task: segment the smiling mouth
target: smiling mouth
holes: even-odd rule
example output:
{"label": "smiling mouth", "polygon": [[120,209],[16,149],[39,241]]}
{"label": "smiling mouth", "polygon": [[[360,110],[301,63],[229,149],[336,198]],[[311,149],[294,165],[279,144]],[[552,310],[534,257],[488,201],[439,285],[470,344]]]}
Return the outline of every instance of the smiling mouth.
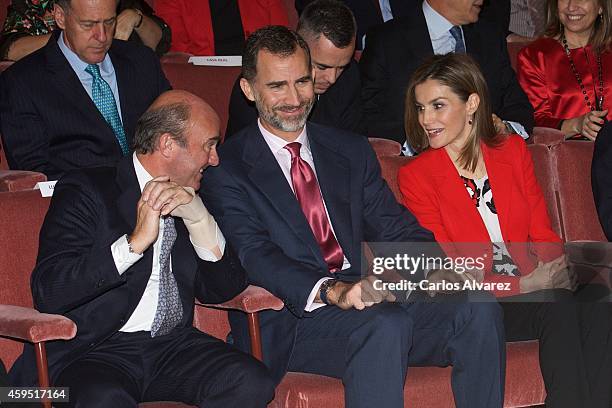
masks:
{"label": "smiling mouth", "polygon": [[434,137],[441,133],[444,130],[441,128],[438,128],[434,129],[426,129],[426,132],[429,137]]}
{"label": "smiling mouth", "polygon": [[585,15],[574,15],[566,14],[567,19],[570,21],[577,21],[581,20],[584,16]]}

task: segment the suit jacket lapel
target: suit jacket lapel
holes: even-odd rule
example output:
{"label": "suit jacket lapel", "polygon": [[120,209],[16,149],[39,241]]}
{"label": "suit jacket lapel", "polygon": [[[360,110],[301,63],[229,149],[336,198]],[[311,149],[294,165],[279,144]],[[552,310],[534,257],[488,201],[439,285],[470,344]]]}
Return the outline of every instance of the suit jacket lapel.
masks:
{"label": "suit jacket lapel", "polygon": [[445,206],[440,208],[441,213],[448,211],[448,214],[454,214],[458,217],[461,217],[461,225],[470,227],[466,228],[462,233],[465,242],[479,242],[483,239],[488,239],[489,236],[483,221],[474,203],[470,198],[465,186],[460,177],[452,161],[444,149],[440,148],[434,152],[439,156],[435,160],[437,164],[435,168],[432,176],[434,184],[441,198],[441,202]]}
{"label": "suit jacket lapel", "polygon": [[252,182],[266,197],[282,219],[290,226],[295,233],[311,250],[316,259],[322,259],[321,251],[301,208],[274,156],[270,150],[256,124],[251,127],[251,137],[247,137],[243,152],[243,160],[250,168],[248,175]]}
{"label": "suit jacket lapel", "polygon": [[470,24],[462,26],[466,48],[466,52],[473,56],[479,57],[481,54],[481,45],[480,38],[478,33],[475,29],[475,24]]}
{"label": "suit jacket lapel", "polygon": [[[308,127],[308,134],[317,176],[322,195],[337,239],[344,252],[345,257],[352,263],[357,262],[352,253],[352,238],[356,232],[352,230],[351,216],[350,181],[349,160],[342,155],[339,144],[329,135],[322,135],[316,132],[312,127]],[[350,222],[341,222],[346,219]]]}
{"label": "suit jacket lapel", "polygon": [[117,87],[119,91],[119,98],[121,109],[122,122],[124,125],[124,129],[126,123],[133,123],[128,120],[128,117],[132,115],[132,111],[130,101],[137,100],[138,96],[137,94],[139,90],[130,85],[135,82],[133,77],[135,73],[135,69],[132,69],[131,61],[123,55],[115,52],[112,46],[109,51],[109,55],[114,68],[117,82]]}
{"label": "suit jacket lapel", "polygon": [[481,144],[490,184],[492,190],[495,207],[497,211],[501,231],[504,238],[508,235],[504,232],[508,230],[508,221],[512,219],[509,215],[511,208],[511,200],[513,191],[512,169],[512,165],[504,155],[499,153],[498,149],[486,147],[488,146]]}

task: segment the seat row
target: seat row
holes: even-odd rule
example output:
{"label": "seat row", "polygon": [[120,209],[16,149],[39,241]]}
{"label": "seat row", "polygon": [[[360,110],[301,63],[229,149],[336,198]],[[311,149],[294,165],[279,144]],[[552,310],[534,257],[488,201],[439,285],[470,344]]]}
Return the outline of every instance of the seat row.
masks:
{"label": "seat row", "polygon": [[[38,247],[38,234],[49,204],[49,198],[42,198],[36,190],[0,193],[0,249],[0,265],[3,272],[0,276],[0,340],[0,358],[9,368],[21,352],[22,344],[15,338],[44,345],[45,341],[70,338],[75,335],[77,328],[72,322],[62,316],[44,315],[33,310],[29,282],[29,276],[35,264]],[[549,146],[538,144],[529,146],[535,165],[536,175],[543,189],[554,228],[566,241],[583,240],[603,240],[603,234],[597,220],[590,187],[590,165],[593,143],[570,141]],[[538,346],[536,341],[508,343],[505,407],[519,407],[543,404],[545,392],[538,365]],[[260,288],[249,287],[245,292],[226,304],[214,306],[195,305],[194,326],[224,340],[229,332],[226,308],[239,309],[248,314],[251,325],[252,353],[261,359],[257,314],[259,310],[283,308],[282,302]],[[289,373],[277,388],[276,397],[269,407],[343,407],[343,388],[340,380],[312,374]],[[453,407],[449,368],[419,367],[410,369],[405,388],[407,404],[412,407]],[[373,140],[372,144],[377,150],[383,176],[399,200],[400,196],[396,177],[398,168],[411,159],[397,156],[398,147],[385,141]],[[174,403],[156,402],[141,405],[151,407],[163,407],[178,406]],[[44,349],[41,345],[41,363]],[[42,374],[41,381],[47,380]]]}

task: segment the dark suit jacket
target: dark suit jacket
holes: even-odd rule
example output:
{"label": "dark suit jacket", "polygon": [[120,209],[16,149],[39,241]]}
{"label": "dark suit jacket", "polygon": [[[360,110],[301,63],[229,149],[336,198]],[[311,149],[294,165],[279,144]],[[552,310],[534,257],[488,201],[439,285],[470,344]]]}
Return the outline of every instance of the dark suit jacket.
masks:
{"label": "dark suit jacket", "polygon": [[612,127],[611,122],[607,122],[599,132],[595,144],[592,165],[592,186],[595,203],[601,224],[605,234],[609,241],[612,241]]}
{"label": "dark suit jacket", "polygon": [[[0,120],[4,147],[10,168],[43,172],[51,179],[56,179],[70,169],[114,164],[122,155],[119,144],[110,125],[105,121],[56,43],[60,32],[56,32],[44,47],[14,64],[0,76]],[[159,60],[149,48],[118,40],[114,40],[109,52],[116,74],[124,129],[130,146],[138,119],[158,95],[171,88],[161,69]]]}
{"label": "dark suit jacket", "polygon": [[[360,92],[361,88],[359,69],[357,63],[353,60],[345,71],[339,77],[335,84],[330,87],[324,94],[320,95],[313,108],[310,118],[312,122],[351,131],[360,134],[364,134],[362,105]],[[254,103],[250,102],[243,94],[239,84],[239,77],[234,84],[230,100],[228,123],[225,137],[227,138],[255,122],[258,117],[258,113]]]}
{"label": "dark suit jacket", "polygon": [[[406,140],[403,123],[405,94],[411,75],[424,60],[434,54],[422,8],[418,7],[411,15],[391,21],[373,29],[368,35],[366,47],[360,59],[360,65],[362,77],[362,97],[368,137],[374,136],[392,139],[402,143]],[[510,64],[506,46],[505,35],[496,25],[483,21],[478,23],[463,26],[464,35],[468,54],[475,58],[482,70],[488,85],[493,112],[503,119],[518,122],[525,126],[529,133],[533,127],[533,109],[518,82]]]}
{"label": "dark suit jacket", "polygon": [[[217,220],[226,237],[236,251],[251,283],[262,286],[284,301],[286,307],[280,312],[273,311],[260,313],[264,359],[278,381],[284,375],[293,345],[298,320],[302,318],[309,294],[319,279],[331,276],[312,231],[288,183],[256,124],[242,131],[219,148],[220,165],[205,172],[203,183],[206,187],[203,196],[207,205]],[[361,241],[396,242],[409,241],[416,242],[433,240],[431,233],[420,226],[412,215],[397,202],[381,175],[377,159],[367,140],[344,131],[308,122],[307,130],[320,188],[337,238],[352,268],[334,274],[338,278],[355,281],[360,278]],[[233,316],[231,322],[234,336],[238,346],[247,351],[248,339],[246,320],[241,316]]]}
{"label": "dark suit jacket", "polygon": [[[123,158],[116,167],[101,167],[68,172],[56,186],[50,207],[41,230],[38,258],[31,282],[35,308],[41,312],[62,314],[74,321],[79,329],[73,340],[46,343],[50,374],[52,379],[66,366],[86,353],[120,329],[130,317],[141,298],[151,273],[153,257],[153,246],[146,250],[143,257],[121,275],[117,272],[110,249],[111,244],[123,235],[131,233],[135,227],[137,203],[141,194],[131,156]],[[195,296],[202,302],[217,303],[230,299],[246,287],[246,276],[229,252],[218,262],[205,262],[198,257],[190,241],[188,231],[180,218],[174,218],[178,236],[172,250],[172,269],[178,285],[183,307],[183,319],[179,327],[192,326]],[[35,373],[32,348],[28,347],[21,358],[23,366],[16,364],[11,373],[17,384],[31,383]]]}

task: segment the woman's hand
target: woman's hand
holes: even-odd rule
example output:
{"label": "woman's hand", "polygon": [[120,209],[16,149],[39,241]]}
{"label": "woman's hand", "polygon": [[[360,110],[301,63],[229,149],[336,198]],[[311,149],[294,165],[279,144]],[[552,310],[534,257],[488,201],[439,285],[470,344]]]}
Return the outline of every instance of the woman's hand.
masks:
{"label": "woman's hand", "polygon": [[596,139],[598,133],[605,121],[604,118],[607,114],[609,110],[605,110],[601,111],[591,111],[581,116],[563,121],[561,130],[565,135],[570,136],[577,134],[584,136],[593,141]]}
{"label": "woman's hand", "polygon": [[539,290],[548,289],[568,289],[573,291],[576,286],[576,280],[575,276],[567,265],[566,255],[563,255],[547,263],[538,262],[538,266],[529,274],[520,278],[520,289],[521,293],[527,293]]}

